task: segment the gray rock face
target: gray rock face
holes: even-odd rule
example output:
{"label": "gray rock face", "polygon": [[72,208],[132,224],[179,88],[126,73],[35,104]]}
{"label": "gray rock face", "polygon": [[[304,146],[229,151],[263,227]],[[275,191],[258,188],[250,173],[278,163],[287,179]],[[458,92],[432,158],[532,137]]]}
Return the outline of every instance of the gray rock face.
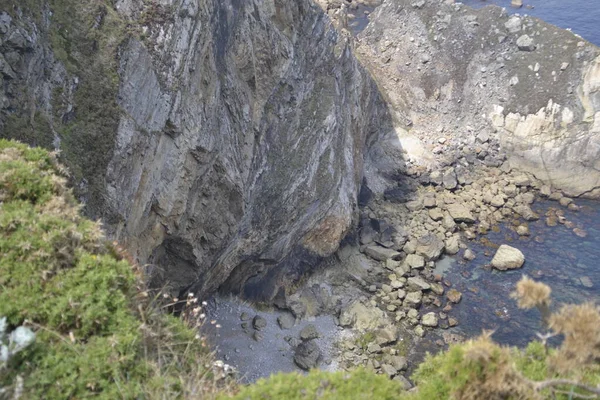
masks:
{"label": "gray rock face", "polygon": [[[337,32],[321,9],[308,0],[290,2],[187,0],[173,4],[173,21],[148,27],[152,48],[132,38],[123,49],[120,70],[122,84],[119,96],[124,113],[117,133],[116,146],[107,174],[109,203],[124,222],[113,226],[119,237],[126,242],[140,261],[158,266],[155,283],[171,282],[177,287],[193,283],[198,292],[211,292],[224,283],[225,289],[259,300],[271,300],[285,283],[298,278],[309,265],[334,252],[351,225],[364,162],[365,142],[374,125],[386,120],[374,84],[352,55],[346,39]],[[135,18],[139,0],[120,0],[121,9]]]}
{"label": "gray rock face", "polygon": [[506,245],[501,245],[498,249],[496,253],[491,262],[492,267],[497,269],[503,271],[511,269],[517,269],[522,267],[525,261],[525,257],[521,251],[513,247]]}
{"label": "gray rock face", "polygon": [[[110,234],[124,244],[140,264],[147,265],[157,287],[169,283],[175,290],[190,287],[202,295],[219,287],[260,300],[271,300],[281,287],[294,280],[322,258],[332,254],[351,227],[369,142],[389,125],[387,112],[374,82],[353,56],[348,38],[336,30],[323,10],[311,1],[161,0],[159,16],[147,19],[149,3],[141,0],[116,0],[110,17],[144,32],[144,38],[130,33],[122,44],[117,32],[109,46],[118,47],[118,57],[100,41],[98,50],[91,50],[81,70],[72,75],[53,55],[49,32],[57,17],[45,8],[42,27],[18,13],[0,15],[0,70],[1,74],[0,121],[3,136],[14,136],[17,126],[7,126],[9,120],[30,125],[35,114],[36,137],[18,137],[43,147],[61,147],[70,167],[76,172],[77,187],[91,214],[102,218]],[[106,66],[107,83],[98,79],[89,91],[95,64]],[[63,27],[76,53],[85,40]],[[61,123],[75,119],[77,123],[69,137],[61,137]],[[87,120],[97,119],[103,131],[83,133]],[[91,103],[78,108],[76,95],[84,90]],[[117,75],[120,82],[115,89],[108,87]],[[98,26],[98,36],[111,34]]]}

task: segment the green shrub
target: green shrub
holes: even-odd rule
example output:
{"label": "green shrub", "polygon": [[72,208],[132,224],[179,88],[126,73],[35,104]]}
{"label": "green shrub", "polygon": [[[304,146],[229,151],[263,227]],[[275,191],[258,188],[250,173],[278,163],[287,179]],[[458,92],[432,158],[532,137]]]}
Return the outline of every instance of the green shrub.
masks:
{"label": "green shrub", "polygon": [[260,380],[254,384],[243,388],[234,398],[238,400],[275,400],[284,399],[288,400],[321,399],[341,400],[346,399],[376,399],[381,400],[392,399],[397,400],[403,389],[401,383],[391,380],[387,376],[374,374],[363,369],[358,369],[350,372],[339,372],[331,373],[315,370],[305,375],[299,373],[277,374],[265,379]]}
{"label": "green shrub", "polygon": [[[0,316],[7,316],[9,328],[23,325],[35,330],[36,342],[10,359],[6,366],[0,366],[0,393],[23,390],[23,398],[76,399],[93,397],[109,399],[124,398],[176,398],[193,391],[209,396],[216,391],[210,355],[194,329],[186,326],[181,320],[161,312],[159,303],[151,300],[135,266],[124,259],[120,250],[104,240],[99,224],[80,217],[78,204],[68,189],[53,156],[41,149],[33,149],[19,143],[0,140]],[[20,388],[15,387],[22,377],[23,383]]]}

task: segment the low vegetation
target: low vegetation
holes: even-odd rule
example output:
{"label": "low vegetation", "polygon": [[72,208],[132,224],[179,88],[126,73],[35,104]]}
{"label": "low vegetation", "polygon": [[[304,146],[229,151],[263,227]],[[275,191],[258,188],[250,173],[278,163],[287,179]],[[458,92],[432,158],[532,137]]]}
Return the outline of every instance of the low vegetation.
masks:
{"label": "low vegetation", "polygon": [[[493,342],[490,334],[451,347],[448,351],[428,357],[413,376],[416,388],[406,393],[401,383],[362,369],[332,373],[312,371],[308,374],[278,374],[249,386],[235,387],[227,377],[226,366],[213,360],[198,332],[196,322],[201,320],[201,306],[192,295],[182,301],[148,291],[139,269],[119,247],[104,238],[100,224],[81,217],[80,208],[66,184],[65,172],[48,151],[0,139],[0,348],[0,399],[76,399],[91,398],[114,399],[204,399],[208,398],[261,399],[543,399],[587,399],[600,397],[600,310],[595,304],[567,305],[554,314],[548,313],[551,291],[546,285],[525,278],[519,283],[513,296],[522,308],[538,308],[548,330],[523,350],[501,346]],[[172,316],[164,311],[178,302],[183,306],[183,319]],[[548,338],[560,334],[564,339],[556,349],[548,344]],[[366,335],[360,345],[365,347],[370,338]],[[17,341],[17,334],[27,334]]]}
{"label": "low vegetation", "polygon": [[[204,398],[210,398],[220,389],[222,371],[213,364],[212,359],[195,326],[162,312],[166,301],[173,303],[173,299],[156,298],[147,291],[140,272],[121,249],[104,239],[100,224],[81,217],[78,204],[66,186],[66,180],[53,155],[43,150],[0,139],[0,317],[6,317],[9,332],[21,325],[35,332],[36,342],[0,364],[0,398],[14,398],[17,394],[26,399],[139,398],[156,399],[189,397],[196,393],[202,393]],[[188,321],[197,321],[201,308],[192,296],[182,302]]]}

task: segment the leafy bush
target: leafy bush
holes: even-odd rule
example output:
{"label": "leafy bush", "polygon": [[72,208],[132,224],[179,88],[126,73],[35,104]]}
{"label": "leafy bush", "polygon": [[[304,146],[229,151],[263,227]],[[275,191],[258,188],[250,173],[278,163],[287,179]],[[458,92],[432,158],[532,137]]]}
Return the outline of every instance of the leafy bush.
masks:
{"label": "leafy bush", "polygon": [[[33,149],[19,143],[0,140],[0,316],[5,316],[8,324],[7,331],[22,325],[36,332],[36,340],[34,344],[14,355],[0,367],[0,397],[18,391],[25,398],[76,399],[93,397],[110,399],[123,398],[177,398],[186,393],[201,392],[206,397],[217,390],[211,358],[195,327],[188,327],[181,320],[161,312],[160,302],[150,296],[135,265],[126,260],[126,254],[103,238],[100,224],[80,217],[78,204],[68,189],[53,156],[42,149]],[[194,307],[192,317],[198,314],[197,300],[190,297],[184,303]]]}
{"label": "leafy bush", "polygon": [[331,373],[315,370],[306,375],[297,373],[281,374],[274,375],[267,379],[260,380],[254,384],[243,388],[234,398],[238,400],[256,400],[281,399],[292,400],[315,399],[366,399],[397,400],[403,389],[400,382],[393,381],[383,375],[376,375],[361,368],[350,372],[339,372]]}

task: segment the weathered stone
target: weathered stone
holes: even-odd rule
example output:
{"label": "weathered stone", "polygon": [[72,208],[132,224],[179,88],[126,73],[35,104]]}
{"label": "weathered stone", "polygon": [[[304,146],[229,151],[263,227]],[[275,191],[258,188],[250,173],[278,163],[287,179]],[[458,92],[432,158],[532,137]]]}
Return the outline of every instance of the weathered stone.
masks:
{"label": "weathered stone", "polygon": [[430,218],[434,220],[435,221],[439,221],[443,219],[444,215],[440,209],[438,208],[430,208],[428,212]]}
{"label": "weathered stone", "polygon": [[412,277],[408,278],[408,284],[410,287],[422,290],[429,290],[432,286],[428,283],[422,278],[418,276],[416,277]]}
{"label": "weathered stone", "polygon": [[445,243],[445,252],[450,255],[454,255],[458,253],[460,248],[460,241],[458,237],[459,236],[452,236],[446,240]]}
{"label": "weathered stone", "polygon": [[284,330],[292,328],[295,324],[295,317],[292,315],[287,313],[282,315],[277,318],[278,326],[279,324],[280,328]]}
{"label": "weathered stone", "polygon": [[535,44],[534,39],[527,35],[521,35],[517,40],[517,45],[520,51],[526,51],[530,52],[535,50],[536,49],[536,45]]}
{"label": "weathered stone", "polygon": [[426,261],[433,261],[438,259],[442,253],[444,249],[444,242],[439,239],[436,235],[432,234],[428,234],[419,238],[417,241],[417,246],[415,250],[416,254],[423,256]]}
{"label": "weathered stone", "polygon": [[491,262],[492,267],[502,271],[506,270],[513,269],[521,268],[525,261],[525,257],[521,251],[513,247],[506,245],[501,245],[498,249],[494,257]]}
{"label": "weathered stone", "polygon": [[450,289],[447,293],[446,295],[449,301],[456,304],[460,302],[462,298],[462,293],[455,289]]}
{"label": "weathered stone", "polygon": [[408,254],[405,261],[407,263],[409,267],[415,269],[419,269],[424,268],[425,264],[425,260],[423,256],[415,254]]}
{"label": "weathered stone", "polygon": [[259,330],[260,330],[264,329],[267,325],[267,320],[262,317],[258,315],[253,318],[253,325],[254,329]]}
{"label": "weathered stone", "polygon": [[367,352],[371,354],[376,354],[381,353],[382,349],[381,349],[380,345],[379,345],[375,343],[372,343],[367,346]]}
{"label": "weathered stone", "polygon": [[319,365],[319,360],[321,357],[321,352],[317,344],[314,340],[303,342],[296,347],[294,354],[294,361],[298,367],[304,370],[309,370],[315,368]]}
{"label": "weathered stone", "polygon": [[520,205],[516,207],[513,210],[526,220],[529,221],[536,221],[540,219],[539,215],[532,210],[528,205]]}
{"label": "weathered stone", "polygon": [[456,204],[451,204],[447,205],[447,209],[450,215],[454,220],[456,222],[474,223],[475,219],[471,213],[466,207],[458,203],[454,203]]}
{"label": "weathered stone", "polygon": [[422,298],[422,293],[419,289],[419,291],[409,292],[406,296],[404,300],[404,302],[410,305],[417,305],[421,304]]}
{"label": "weathered stone", "polygon": [[455,189],[458,185],[457,177],[455,172],[453,168],[449,168],[451,169],[446,170],[443,174],[442,182],[444,187],[449,190]]}
{"label": "weathered stone", "polygon": [[365,248],[364,252],[369,256],[374,259],[380,261],[385,261],[389,259],[393,259],[399,257],[400,253],[394,250],[390,249],[377,245],[370,245]]}
{"label": "weathered stone", "polygon": [[475,253],[470,249],[466,249],[463,255],[463,258],[468,261],[471,261],[475,259],[476,257]]}
{"label": "weathered stone", "polygon": [[316,328],[313,324],[310,324],[306,326],[300,331],[300,339],[304,341],[315,339],[320,337],[320,335]]}
{"label": "weathered stone", "polygon": [[435,312],[430,312],[422,316],[421,322],[423,326],[434,327],[438,326],[438,318]]}
{"label": "weathered stone", "polygon": [[398,332],[396,326],[391,325],[380,329],[375,332],[375,343],[381,346],[390,344],[396,342],[398,338]]}
{"label": "weathered stone", "polygon": [[394,367],[388,364],[383,364],[381,367],[381,371],[386,375],[391,378],[396,375],[397,371]]}

